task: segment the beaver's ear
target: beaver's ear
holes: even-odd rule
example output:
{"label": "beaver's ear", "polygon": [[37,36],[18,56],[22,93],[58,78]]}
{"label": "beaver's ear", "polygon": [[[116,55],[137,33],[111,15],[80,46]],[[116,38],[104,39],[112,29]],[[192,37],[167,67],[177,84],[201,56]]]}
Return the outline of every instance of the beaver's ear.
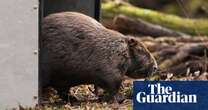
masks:
{"label": "beaver's ear", "polygon": [[126,40],[129,46],[133,47],[137,45],[138,43],[138,41],[137,40],[132,38],[130,38],[126,39]]}

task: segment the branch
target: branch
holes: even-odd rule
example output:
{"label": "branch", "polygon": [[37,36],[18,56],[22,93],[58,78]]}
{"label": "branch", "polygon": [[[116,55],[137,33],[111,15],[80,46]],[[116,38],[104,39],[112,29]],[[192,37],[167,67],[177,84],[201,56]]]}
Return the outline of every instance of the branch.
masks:
{"label": "branch", "polygon": [[114,18],[114,22],[113,23],[117,30],[123,33],[138,34],[140,34],[150,36],[156,37],[163,36],[176,36],[174,37],[189,36],[183,33],[174,31],[166,28],[159,25],[152,24],[147,22],[143,20],[138,18],[139,19],[134,19],[123,15],[119,15]]}

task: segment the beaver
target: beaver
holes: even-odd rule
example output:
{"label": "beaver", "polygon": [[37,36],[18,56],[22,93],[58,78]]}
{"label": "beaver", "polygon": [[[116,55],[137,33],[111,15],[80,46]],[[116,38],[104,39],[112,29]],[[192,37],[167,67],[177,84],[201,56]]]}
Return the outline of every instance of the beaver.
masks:
{"label": "beaver", "polygon": [[[60,94],[66,94],[70,87],[75,86],[81,84],[94,84],[94,85],[104,89],[106,91],[112,96],[116,95],[121,85],[124,76],[128,76],[132,78],[136,78],[145,77],[149,75],[154,72],[157,68],[157,64],[154,58],[151,54],[143,44],[143,43],[132,37],[123,35],[117,32],[106,28],[98,22],[92,18],[80,13],[74,12],[62,12],[49,15],[43,19],[40,40],[40,70],[41,86],[51,86],[55,88]],[[64,95],[61,97],[65,97]]]}

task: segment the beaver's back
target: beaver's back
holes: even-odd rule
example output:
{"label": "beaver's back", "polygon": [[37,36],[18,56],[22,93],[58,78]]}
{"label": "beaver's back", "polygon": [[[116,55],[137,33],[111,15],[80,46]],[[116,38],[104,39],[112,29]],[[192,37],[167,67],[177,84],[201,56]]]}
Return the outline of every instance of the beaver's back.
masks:
{"label": "beaver's back", "polygon": [[[52,14],[50,15],[45,18],[44,19],[42,24],[43,29],[51,29],[49,30],[44,30],[44,31],[49,31],[55,29],[59,29],[60,33],[59,31],[59,34],[69,34],[65,32],[70,32],[71,37],[82,39],[84,37],[88,35],[89,36],[91,36],[96,33],[97,34],[101,33],[101,31],[105,28],[102,25],[95,20],[85,15],[79,13],[73,12],[62,12],[64,13],[60,13]],[[48,36],[44,36],[42,37],[46,37]],[[82,34],[85,33],[84,35]],[[50,32],[47,32],[48,33]]]}

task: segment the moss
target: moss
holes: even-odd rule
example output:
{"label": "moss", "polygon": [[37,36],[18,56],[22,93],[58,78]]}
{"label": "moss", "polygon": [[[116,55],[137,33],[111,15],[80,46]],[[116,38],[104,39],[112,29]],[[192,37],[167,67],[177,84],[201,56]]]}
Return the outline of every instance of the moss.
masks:
{"label": "moss", "polygon": [[143,19],[149,22],[163,26],[174,30],[179,31],[190,34],[195,35],[199,35],[197,34],[204,35],[208,35],[208,20],[204,19],[193,19],[183,18],[175,15],[167,14],[151,10],[141,8],[126,4],[120,4],[113,2],[107,2],[102,4],[103,16],[105,18],[111,18],[116,15],[121,14],[122,14],[133,17]]}

